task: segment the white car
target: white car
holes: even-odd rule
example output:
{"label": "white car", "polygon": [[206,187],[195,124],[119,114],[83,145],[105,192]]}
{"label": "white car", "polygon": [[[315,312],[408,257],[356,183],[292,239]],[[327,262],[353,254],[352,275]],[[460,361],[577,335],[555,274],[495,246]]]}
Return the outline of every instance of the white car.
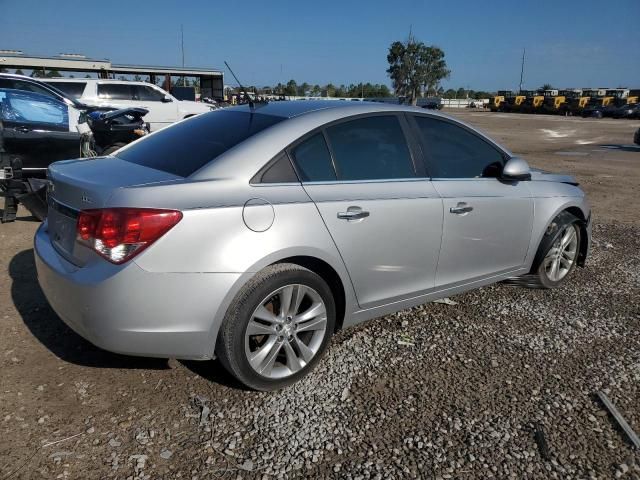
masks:
{"label": "white car", "polygon": [[149,113],[145,116],[145,120],[150,124],[151,131],[160,129],[185,118],[210,111],[214,108],[204,103],[189,101],[180,101],[161,88],[150,83],[144,82],[102,79],[88,79],[58,78],[56,79],[47,79],[46,82],[85,104],[95,106],[107,106],[119,108],[132,107],[141,107],[147,109]]}

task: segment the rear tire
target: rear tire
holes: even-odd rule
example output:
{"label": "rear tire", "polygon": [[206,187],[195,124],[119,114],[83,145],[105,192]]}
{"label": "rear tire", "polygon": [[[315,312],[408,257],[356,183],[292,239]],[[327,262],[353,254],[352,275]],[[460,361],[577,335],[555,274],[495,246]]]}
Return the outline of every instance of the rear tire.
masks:
{"label": "rear tire", "polygon": [[540,244],[530,273],[516,279],[516,283],[532,288],[552,289],[558,287],[565,283],[575,268],[580,253],[581,237],[580,219],[567,212],[562,212],[550,224]]}
{"label": "rear tire", "polygon": [[104,149],[101,153],[102,156],[105,156],[110,155],[126,145],[125,143],[116,143],[112,145],[111,145]]}
{"label": "rear tire", "polygon": [[325,352],[335,328],[336,314],[335,302],[330,289],[324,280],[312,271],[294,264],[283,263],[270,266],[255,275],[238,294],[230,306],[218,334],[216,352],[223,366],[243,384],[252,389],[264,391],[276,390],[294,383],[312,370]]}

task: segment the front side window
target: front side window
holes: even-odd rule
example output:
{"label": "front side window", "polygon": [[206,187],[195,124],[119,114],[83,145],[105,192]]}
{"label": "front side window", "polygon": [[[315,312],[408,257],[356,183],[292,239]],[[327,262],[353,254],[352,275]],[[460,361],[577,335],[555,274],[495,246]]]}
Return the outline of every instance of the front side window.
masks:
{"label": "front side window", "polygon": [[183,177],[189,176],[228,150],[261,131],[284,120],[284,117],[248,112],[221,110],[199,115],[165,128],[147,137],[141,139],[117,151],[115,155],[123,160]]}
{"label": "front side window", "polygon": [[149,101],[160,102],[164,99],[164,94],[157,90],[149,86],[141,85],[134,85],[133,87],[135,90],[135,99],[142,101]]}
{"label": "front side window", "polygon": [[434,118],[419,116],[414,116],[422,140],[430,174],[435,178],[471,178],[496,177],[501,174],[504,161],[503,155],[499,150],[477,135],[462,127],[449,122]]}
{"label": "front side window", "polygon": [[331,146],[339,180],[365,180],[410,178],[416,176],[410,153],[399,119],[395,115],[377,116],[361,118],[341,123],[327,128],[326,132]]}
{"label": "front side window", "polygon": [[97,92],[100,99],[113,100],[133,100],[133,96],[132,85],[126,84],[98,84]]}
{"label": "front side window", "polygon": [[47,96],[32,92],[4,89],[0,88],[0,119],[7,124],[18,124],[28,126],[38,126],[57,131],[69,131],[69,119],[68,108],[66,104]]}
{"label": "front side window", "polygon": [[36,84],[22,80],[14,79],[2,78],[0,81],[0,88],[14,89],[37,93],[38,94],[53,98],[58,99],[52,92]]}
{"label": "front side window", "polygon": [[336,181],[336,175],[332,163],[331,157],[322,133],[317,133],[301,143],[292,149],[292,156],[300,174],[302,181],[310,182],[319,181]]}

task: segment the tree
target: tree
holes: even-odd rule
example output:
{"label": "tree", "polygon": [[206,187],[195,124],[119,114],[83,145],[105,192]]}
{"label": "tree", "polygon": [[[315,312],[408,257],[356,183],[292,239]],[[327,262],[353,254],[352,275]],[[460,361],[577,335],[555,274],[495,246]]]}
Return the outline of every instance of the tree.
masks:
{"label": "tree", "polygon": [[323,93],[321,94],[325,97],[333,97],[335,96],[336,88],[332,83],[328,83],[323,89]]}
{"label": "tree", "polygon": [[554,88],[551,84],[547,83],[546,83],[539,89],[542,90],[553,90]]}
{"label": "tree", "polygon": [[16,69],[15,72],[16,75],[24,75],[23,71],[20,69]]}
{"label": "tree", "polygon": [[59,71],[55,70],[57,69],[52,69],[47,72],[45,76],[49,78],[55,78],[62,77],[62,76]]}
{"label": "tree", "polygon": [[297,83],[292,78],[291,80],[287,82],[286,86],[284,89],[284,94],[288,96],[293,96],[297,95]]}
{"label": "tree", "polygon": [[435,91],[440,81],[448,77],[451,72],[447,68],[444,51],[435,46],[428,46],[410,36],[406,42],[395,41],[391,44],[387,58],[389,65],[387,72],[391,78],[397,95],[405,97],[406,102],[416,106],[418,97],[422,94],[423,90],[430,91]]}
{"label": "tree", "polygon": [[297,87],[297,95],[300,96],[306,96],[307,93],[311,87],[307,82],[303,82],[302,84]]}

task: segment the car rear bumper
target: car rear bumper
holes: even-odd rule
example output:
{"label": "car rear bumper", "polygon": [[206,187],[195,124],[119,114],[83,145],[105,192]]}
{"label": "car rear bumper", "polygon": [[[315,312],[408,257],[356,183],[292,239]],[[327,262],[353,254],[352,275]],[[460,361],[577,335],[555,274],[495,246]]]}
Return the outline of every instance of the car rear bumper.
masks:
{"label": "car rear bumper", "polygon": [[67,325],[80,335],[97,346],[116,353],[169,358],[204,359],[213,357],[217,327],[215,319],[222,319],[221,310],[229,293],[241,275],[230,273],[154,273],[144,270],[132,261],[122,265],[114,265],[99,259],[80,268],[67,261],[55,250],[50,241],[46,221],[38,230],[35,237],[35,258],[39,283],[52,308]]}

